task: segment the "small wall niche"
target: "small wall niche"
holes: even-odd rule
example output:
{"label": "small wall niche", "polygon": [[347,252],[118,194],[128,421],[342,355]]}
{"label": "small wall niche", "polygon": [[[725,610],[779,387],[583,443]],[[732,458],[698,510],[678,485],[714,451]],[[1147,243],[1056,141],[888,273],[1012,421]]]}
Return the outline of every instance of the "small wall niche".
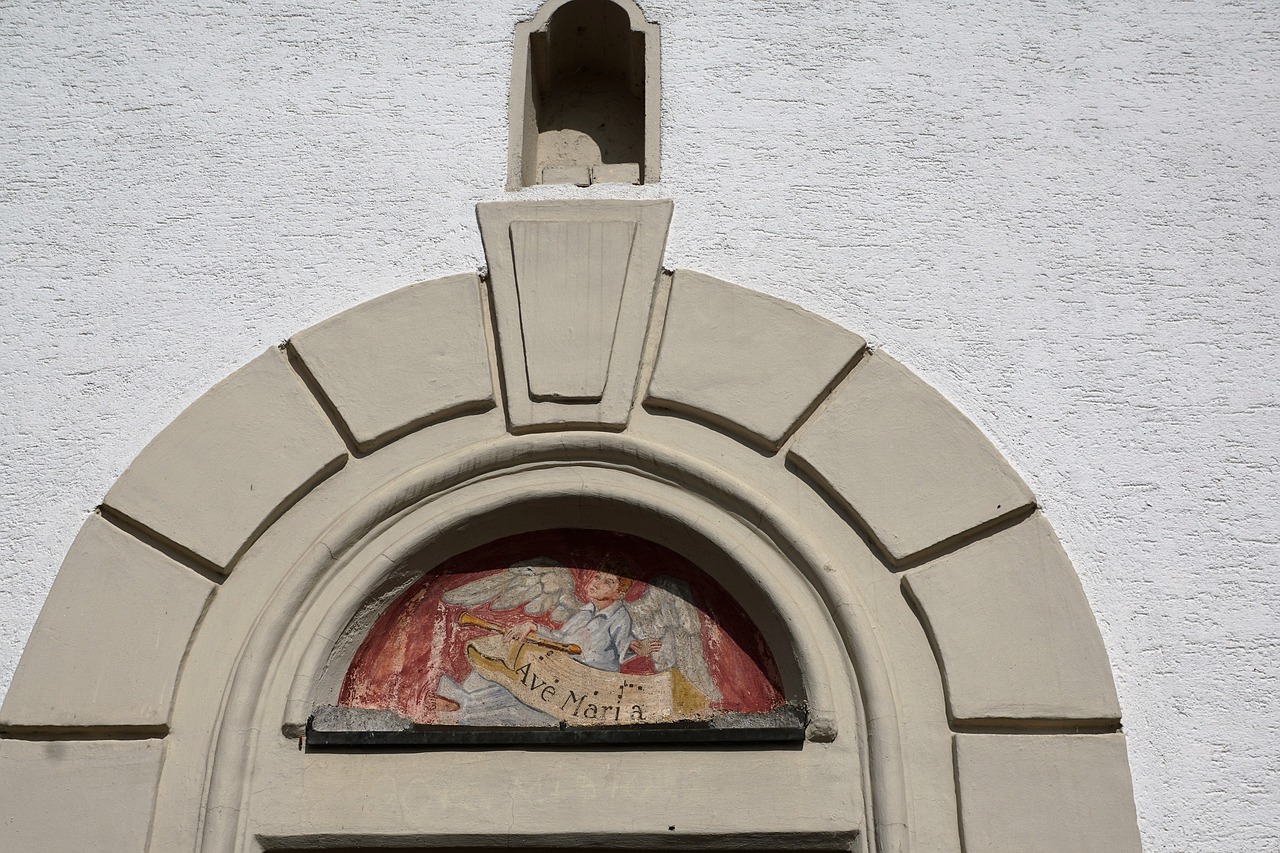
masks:
{"label": "small wall niche", "polygon": [[549,0],[532,21],[517,25],[511,90],[508,188],[513,190],[540,184],[653,183],[659,179],[660,62],[658,25],[646,22],[638,6],[628,0]]}

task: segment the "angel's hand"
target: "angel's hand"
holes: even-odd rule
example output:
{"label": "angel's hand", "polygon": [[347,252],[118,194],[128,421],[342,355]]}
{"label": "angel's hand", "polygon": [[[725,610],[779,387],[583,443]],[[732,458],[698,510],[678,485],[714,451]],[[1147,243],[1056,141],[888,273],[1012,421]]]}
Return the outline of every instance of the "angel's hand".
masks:
{"label": "angel's hand", "polygon": [[634,640],[628,648],[635,654],[639,656],[649,656],[660,650],[662,646],[661,640],[657,639]]}
{"label": "angel's hand", "polygon": [[503,635],[504,640],[509,643],[513,643],[522,642],[537,631],[537,625],[531,621],[527,621],[513,626],[507,629]]}

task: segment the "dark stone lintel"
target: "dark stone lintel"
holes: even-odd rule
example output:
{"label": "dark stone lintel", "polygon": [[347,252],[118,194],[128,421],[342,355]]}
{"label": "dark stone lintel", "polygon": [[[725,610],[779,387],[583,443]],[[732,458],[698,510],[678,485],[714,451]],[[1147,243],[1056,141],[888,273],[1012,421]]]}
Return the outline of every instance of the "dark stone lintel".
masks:
{"label": "dark stone lintel", "polygon": [[527,727],[438,725],[417,725],[389,712],[327,706],[319,707],[307,723],[306,744],[309,749],[344,748],[445,747],[549,745],[554,746],[672,745],[685,744],[801,744],[804,740],[807,715],[801,707],[785,705],[770,712],[759,714],[727,713],[706,721],[685,721],[649,724],[602,725]]}

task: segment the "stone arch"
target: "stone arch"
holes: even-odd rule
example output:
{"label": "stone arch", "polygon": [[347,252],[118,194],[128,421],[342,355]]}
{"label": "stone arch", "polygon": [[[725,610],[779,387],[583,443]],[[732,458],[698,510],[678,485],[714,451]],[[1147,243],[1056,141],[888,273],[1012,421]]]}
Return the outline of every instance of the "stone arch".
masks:
{"label": "stone arch", "polygon": [[[26,848],[215,851],[465,843],[651,846],[733,844],[872,851],[1139,850],[1118,704],[1101,640],[1073,570],[1028,489],[977,428],[903,366],[846,330],[786,303],[699,273],[661,270],[669,202],[536,202],[481,205],[479,218],[490,271],[410,285],[310,328],[221,381],[155,438],[117,482],[71,546],[0,712],[0,785],[18,817],[7,831]],[[336,637],[361,606],[395,584],[395,568],[407,553],[457,553],[471,543],[572,518],[586,525],[664,537],[715,570],[791,653],[790,687],[812,710],[802,749],[722,752],[636,750],[617,757],[642,779],[695,770],[703,786],[674,797],[668,784],[645,790],[646,810],[623,826],[601,825],[575,806],[619,793],[602,752],[573,754],[581,789],[496,818],[481,794],[504,779],[534,780],[542,753],[321,756],[300,748],[299,727],[321,691]],[[38,802],[75,796],[80,813],[47,815]],[[467,768],[452,789],[429,781],[456,765]],[[569,349],[545,345],[563,328],[575,330]],[[566,299],[566,288],[587,286],[592,299]]]}

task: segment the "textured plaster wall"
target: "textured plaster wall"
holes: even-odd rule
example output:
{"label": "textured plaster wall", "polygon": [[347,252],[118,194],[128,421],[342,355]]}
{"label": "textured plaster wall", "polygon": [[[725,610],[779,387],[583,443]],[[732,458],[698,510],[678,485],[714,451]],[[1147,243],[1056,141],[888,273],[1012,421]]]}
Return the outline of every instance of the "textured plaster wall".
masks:
{"label": "textured plaster wall", "polygon": [[[1280,484],[1279,346],[1280,8],[1270,0],[1174,2],[673,2],[647,2],[644,10],[663,25],[663,185],[630,192],[676,199],[668,266],[694,268],[801,303],[884,346],[968,412],[1035,489],[1081,575],[1111,655],[1124,711],[1143,839],[1149,851],[1265,851],[1280,847]],[[511,27],[536,9],[532,2],[305,3],[11,3],[0,6],[0,403],[0,691],[7,682],[62,557],[85,516],[145,443],[213,382],[296,330],[399,285],[482,265],[472,203],[503,197]],[[615,194],[544,187],[535,195]]]}

